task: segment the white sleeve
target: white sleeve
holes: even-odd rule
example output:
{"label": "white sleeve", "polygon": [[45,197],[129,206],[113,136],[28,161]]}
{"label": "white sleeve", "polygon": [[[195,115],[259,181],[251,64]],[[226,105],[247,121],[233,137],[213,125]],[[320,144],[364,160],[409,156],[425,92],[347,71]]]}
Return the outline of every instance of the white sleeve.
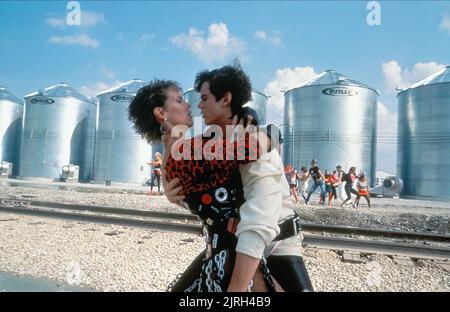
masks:
{"label": "white sleeve", "polygon": [[280,156],[275,149],[270,152],[265,153],[256,161],[240,166],[240,172],[243,186],[245,202],[240,209],[240,215],[241,219],[237,226],[236,236],[238,237],[238,241],[236,251],[255,258],[261,258],[265,248],[279,233],[278,220],[282,206],[282,188],[281,179],[283,176],[283,170]]}

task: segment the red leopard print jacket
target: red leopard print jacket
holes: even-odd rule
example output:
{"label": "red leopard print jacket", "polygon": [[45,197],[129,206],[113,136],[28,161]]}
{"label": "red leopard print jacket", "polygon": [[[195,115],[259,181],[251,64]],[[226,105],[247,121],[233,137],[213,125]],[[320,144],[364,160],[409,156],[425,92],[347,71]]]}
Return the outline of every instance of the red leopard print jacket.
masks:
{"label": "red leopard print jacket", "polygon": [[[169,155],[164,167],[168,181],[178,177],[183,187],[183,194],[187,194],[191,192],[197,192],[216,188],[227,183],[240,164],[245,164],[255,160],[259,157],[258,148],[256,140],[251,140],[247,134],[244,140],[231,142],[223,140],[217,140],[206,137],[199,136],[183,142],[190,150],[184,151],[182,141],[174,144],[172,151],[178,149],[178,153],[183,153],[183,159],[175,160],[172,156],[174,155]],[[220,160],[213,158],[214,154],[222,156]],[[215,151],[216,146],[222,146],[222,150]],[[195,145],[202,146],[195,151]],[[194,140],[198,140],[196,145]]]}

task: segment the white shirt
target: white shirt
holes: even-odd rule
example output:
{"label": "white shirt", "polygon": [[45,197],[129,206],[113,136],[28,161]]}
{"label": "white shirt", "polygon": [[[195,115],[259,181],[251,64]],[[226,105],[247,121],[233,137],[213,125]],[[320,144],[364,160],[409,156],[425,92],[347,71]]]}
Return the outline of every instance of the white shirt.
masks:
{"label": "white shirt", "polygon": [[238,237],[238,241],[236,251],[250,256],[256,258],[261,258],[264,252],[267,254],[270,250],[275,251],[271,254],[278,254],[299,255],[301,246],[301,238],[298,236],[286,239],[280,242],[272,243],[272,241],[279,233],[279,229],[278,222],[288,216],[293,214],[293,204],[290,198],[290,192],[289,185],[284,174],[284,168],[279,152],[275,150],[265,153],[257,160],[241,166],[239,168],[243,185],[245,202],[240,209],[241,219],[237,226],[236,236]]}

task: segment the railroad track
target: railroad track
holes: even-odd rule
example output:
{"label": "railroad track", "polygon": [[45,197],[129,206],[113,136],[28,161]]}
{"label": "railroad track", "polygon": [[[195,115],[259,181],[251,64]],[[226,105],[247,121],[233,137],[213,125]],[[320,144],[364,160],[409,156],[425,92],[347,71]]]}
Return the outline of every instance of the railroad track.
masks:
{"label": "railroad track", "polygon": [[195,216],[186,214],[176,214],[165,212],[143,210],[94,206],[72,204],[43,202],[33,201],[0,200],[0,211],[29,215],[69,220],[74,221],[108,224],[168,231],[176,231],[190,233],[201,233],[201,227]]}
{"label": "railroad track", "polygon": [[[369,254],[374,253],[424,259],[450,260],[450,236],[440,234],[393,231],[341,226],[314,224],[302,224],[304,236],[303,245],[309,247],[345,251],[349,251]],[[0,199],[0,211],[62,219],[77,221],[117,225],[167,231],[174,231],[201,234],[201,224],[193,214],[186,214],[123,208],[48,202],[40,201]],[[437,242],[441,245],[432,245]]]}

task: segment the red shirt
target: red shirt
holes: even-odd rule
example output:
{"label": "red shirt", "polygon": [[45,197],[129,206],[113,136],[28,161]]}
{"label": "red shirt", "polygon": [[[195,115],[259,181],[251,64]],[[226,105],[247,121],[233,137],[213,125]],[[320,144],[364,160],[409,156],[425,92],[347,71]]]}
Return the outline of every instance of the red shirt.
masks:
{"label": "red shirt", "polygon": [[327,184],[331,184],[331,185],[337,182],[337,178],[333,175],[330,175],[325,179]]}

